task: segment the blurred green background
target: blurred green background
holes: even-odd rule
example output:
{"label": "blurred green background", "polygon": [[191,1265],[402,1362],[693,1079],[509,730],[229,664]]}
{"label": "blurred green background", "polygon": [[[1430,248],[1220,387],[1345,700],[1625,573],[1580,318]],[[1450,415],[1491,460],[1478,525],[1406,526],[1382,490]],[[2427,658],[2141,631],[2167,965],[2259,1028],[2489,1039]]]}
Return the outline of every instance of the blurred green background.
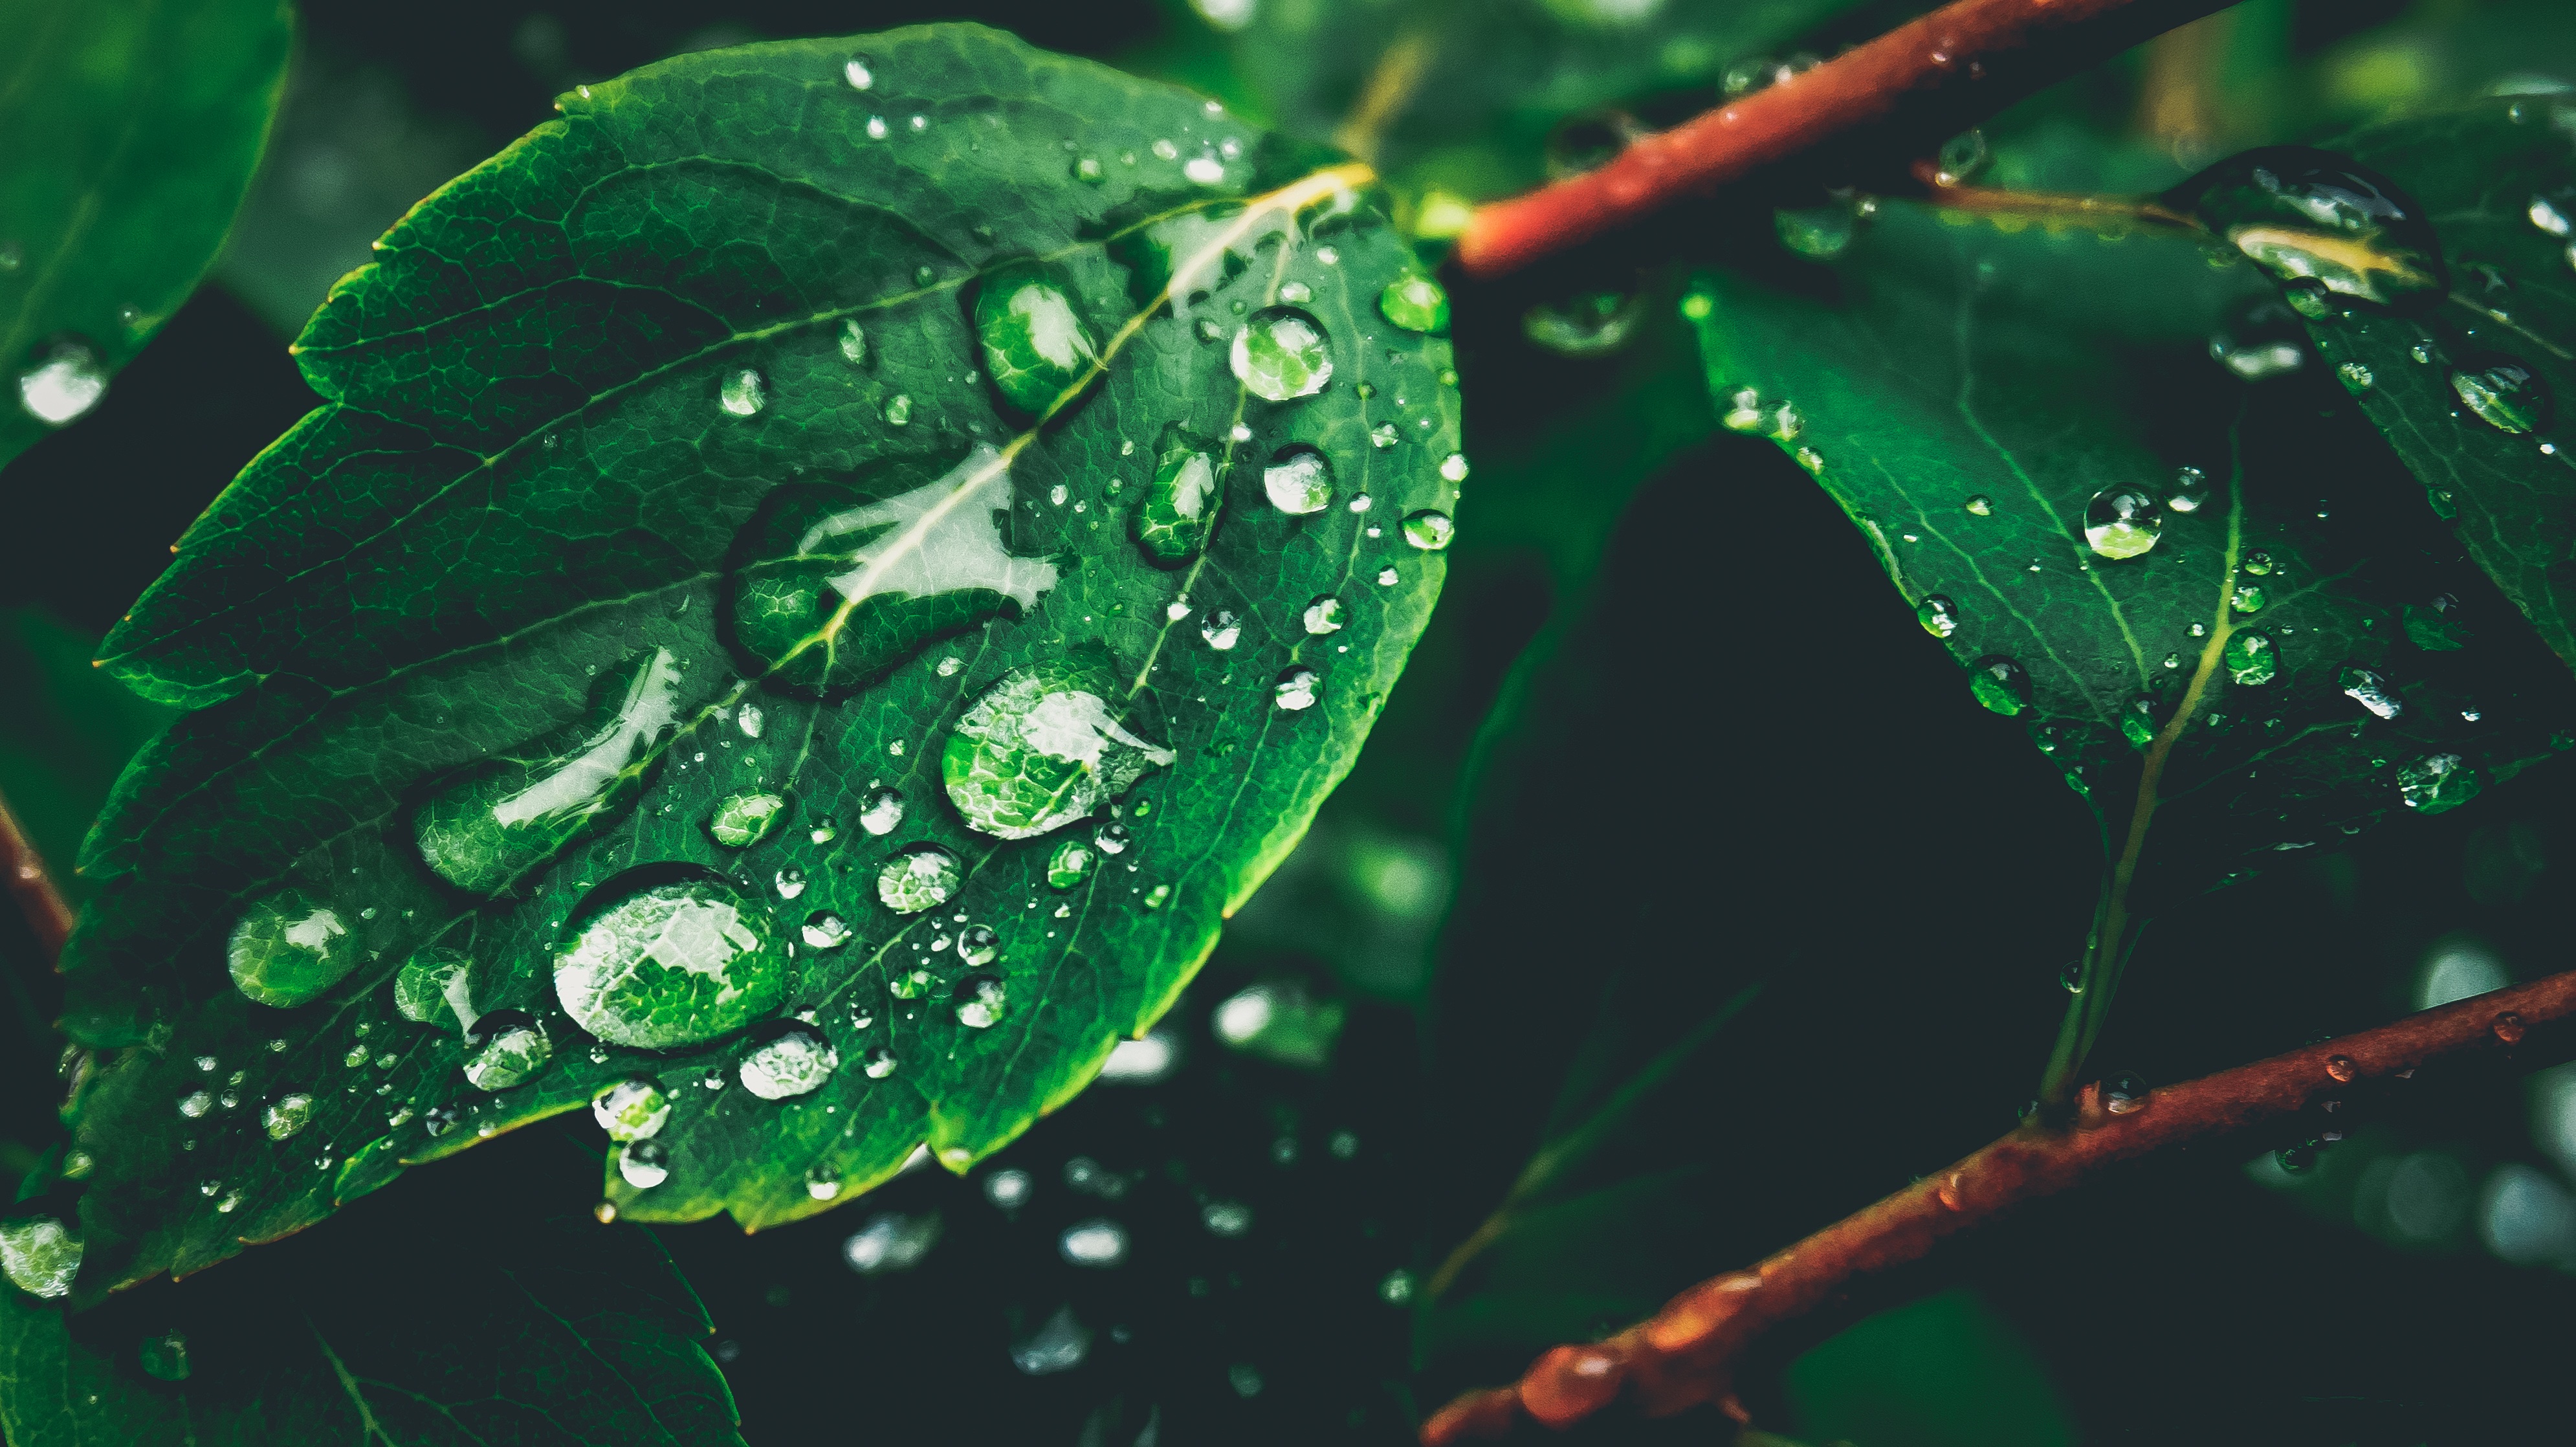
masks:
{"label": "blurred green background", "polygon": [[[716,1222],[661,1232],[710,1304],[750,1441],[1401,1442],[1415,1416],[1568,1335],[1624,1324],[1693,1280],[1760,1255],[2001,1133],[2032,1090],[2094,895],[2094,826],[2014,728],[1976,708],[1830,503],[1769,444],[1718,429],[1663,273],[1587,279],[1626,334],[1575,346],[1519,293],[1463,291],[1456,304],[1473,468],[1444,604],[1357,769],[1124,1080],[1109,1080],[963,1182],[925,1170],[819,1220],[749,1239]],[[1747,1396],[1766,1430],[1869,1446],[2199,1442],[2391,1444],[2565,1440],[2562,1369],[2576,1336],[2576,1067],[2377,1108],[2303,1175],[2239,1154],[2179,1158],[2038,1209],[1783,1343]],[[50,858],[65,863],[123,759],[166,720],[91,672],[86,654],[230,474],[312,403],[283,347],[329,286],[420,195],[547,116],[553,93],[685,49],[964,16],[1311,127],[1413,28],[1505,33],[1558,5],[1319,0],[934,5],[471,0],[424,8],[311,2],[276,140],[216,274],[88,416],[0,472],[0,785]],[[2460,810],[2308,855],[2159,922],[2140,949],[2098,1064],[2171,1081],[2565,966],[2565,764]],[[1995,186],[2149,191],[2250,144],[2319,139],[2367,116],[2576,81],[2576,6],[2515,0],[2253,0],[2034,99],[1985,128]],[[1862,38],[1911,12],[1891,5],[1688,5],[1615,124],[1687,114],[1762,66]],[[1439,94],[1387,132],[1386,168],[1417,217],[1540,179],[1568,103],[1468,104]],[[3,1167],[15,1175],[52,1139],[52,1000],[11,918]],[[582,1199],[593,1169],[537,1131],[404,1183],[405,1191]],[[1588,1147],[1433,1301],[1437,1266],[1501,1202],[1535,1146],[1589,1119]],[[1071,1265],[1062,1234],[1107,1219],[1131,1244],[1114,1272]],[[2265,405],[2331,407],[2337,394],[2311,363],[2262,383]],[[1663,1083],[1608,1118],[1621,1083],[1660,1058]]]}

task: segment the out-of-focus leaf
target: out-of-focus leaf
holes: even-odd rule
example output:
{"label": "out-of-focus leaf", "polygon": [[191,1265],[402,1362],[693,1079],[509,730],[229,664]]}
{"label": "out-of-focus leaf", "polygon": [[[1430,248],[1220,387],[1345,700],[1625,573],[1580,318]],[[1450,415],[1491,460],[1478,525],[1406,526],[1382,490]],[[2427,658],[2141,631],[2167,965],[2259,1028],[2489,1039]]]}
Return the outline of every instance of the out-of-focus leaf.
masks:
{"label": "out-of-focus leaf", "polygon": [[1785,1384],[1801,1437],[1819,1441],[1847,1440],[1877,1447],[2069,1447],[2078,1437],[2040,1362],[2014,1329],[1966,1290],[1951,1290],[1872,1316],[1803,1354],[1787,1368]]}
{"label": "out-of-focus leaf", "polygon": [[0,90],[0,351],[13,392],[0,412],[0,464],[93,408],[114,373],[182,303],[217,254],[252,177],[279,102],[292,31],[291,11],[279,0],[90,0],[77,4],[11,0],[0,8],[0,43],[11,78]]}

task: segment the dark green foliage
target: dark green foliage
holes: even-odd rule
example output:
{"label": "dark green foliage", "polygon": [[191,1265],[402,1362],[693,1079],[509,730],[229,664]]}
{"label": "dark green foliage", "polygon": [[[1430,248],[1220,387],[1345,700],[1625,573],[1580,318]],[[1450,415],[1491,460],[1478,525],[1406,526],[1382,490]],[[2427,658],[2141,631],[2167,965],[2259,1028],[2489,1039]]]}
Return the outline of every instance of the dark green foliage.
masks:
{"label": "dark green foliage", "polygon": [[[692,55],[565,98],[566,114],[416,210],[314,320],[298,356],[327,403],[254,464],[184,539],[177,564],[105,646],[108,666],[144,694],[196,709],[128,772],[85,857],[104,894],[68,958],[73,1033],[119,1054],[83,1093],[75,1133],[98,1164],[82,1207],[97,1285],[200,1265],[313,1220],[399,1171],[648,1072],[676,1095],[666,1186],[609,1185],[629,1215],[773,1222],[821,1210],[891,1175],[921,1142],[961,1169],[1082,1088],[1116,1039],[1157,1017],[1345,769],[1438,591],[1442,559],[1405,541],[1396,520],[1452,501],[1457,402],[1444,343],[1385,326],[1374,303],[1406,258],[1354,174],[1322,171],[1199,101],[967,27]],[[831,1040],[840,1066],[821,1090],[779,1102],[735,1086],[753,1046],[699,1020],[649,1058],[593,1041],[556,1007],[555,966],[685,972],[721,957],[720,995],[787,970],[784,1006]],[[395,1008],[399,967],[433,945],[470,954],[473,1009],[531,1011],[553,1060],[534,1080],[493,1095],[458,1074],[477,1041],[415,1024]],[[978,287],[1035,256],[1068,307],[1000,348],[1044,357],[1078,332],[1106,363],[1021,422],[1040,390],[985,378]],[[315,1005],[289,1013],[246,1002],[225,977],[227,935],[288,888],[313,903],[280,937],[360,957]],[[1196,558],[1167,569],[1129,537],[1167,424],[1213,439],[1225,499]],[[1284,296],[1325,350],[1236,385],[1225,340]],[[994,814],[986,778],[1030,781],[1054,766],[1026,707],[1042,693],[1098,740],[1099,757]],[[790,641],[743,626],[746,605],[837,560],[843,598]],[[1334,504],[1310,517],[1285,515],[1264,496],[1263,461],[1295,444],[1333,460]],[[700,897],[679,935],[622,934],[616,907],[685,877]],[[1116,817],[1126,847],[1061,885],[1047,877],[1059,841]],[[319,1103],[291,1147],[256,1128],[261,1104],[300,1090]],[[1095,660],[1111,698],[1039,687],[1067,656]],[[226,1215],[183,1187],[211,1173],[242,1192]],[[1169,296],[1112,257],[1159,250]],[[1341,630],[1311,634],[1302,617],[1320,597],[1340,599]],[[955,952],[967,925],[995,931],[991,963]],[[990,600],[951,614],[943,588]],[[211,1114],[175,1108],[205,1087]]]}
{"label": "dark green foliage", "polygon": [[184,302],[218,252],[258,163],[283,89],[292,22],[282,0],[109,0],[71,5],[14,0],[0,8],[0,35],[8,35],[10,80],[0,101],[0,302],[0,357],[11,391],[0,411],[0,464],[92,408],[108,380]]}
{"label": "dark green foliage", "polygon": [[[1718,272],[1698,295],[1711,382],[1732,427],[1774,436],[1845,509],[1924,628],[1970,669],[1964,693],[2020,723],[2104,822],[2111,857],[2141,838],[2140,909],[2249,873],[2288,851],[2330,846],[2391,811],[2441,812],[2566,745],[2576,694],[2477,574],[2446,556],[2433,520],[2365,436],[2234,378],[2207,356],[2207,337],[2260,297],[2266,282],[2248,266],[2211,267],[2195,244],[2158,235],[2016,230],[1893,204],[1836,261],[1767,277]],[[2404,620],[2435,608],[2480,620],[2475,648],[2425,648]],[[2142,766],[2161,761],[2152,834],[2133,833]]]}

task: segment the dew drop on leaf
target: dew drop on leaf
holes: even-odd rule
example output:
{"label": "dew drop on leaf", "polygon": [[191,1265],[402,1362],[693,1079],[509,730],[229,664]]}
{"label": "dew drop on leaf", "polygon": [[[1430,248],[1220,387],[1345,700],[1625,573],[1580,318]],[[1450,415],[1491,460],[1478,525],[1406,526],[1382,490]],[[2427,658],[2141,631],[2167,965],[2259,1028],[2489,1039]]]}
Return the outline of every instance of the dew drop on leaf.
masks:
{"label": "dew drop on leaf", "polygon": [[597,910],[553,962],[557,999],[575,1023],[604,1041],[640,1048],[663,1049],[715,1039],[772,1012],[786,992],[785,952],[770,933],[767,916],[719,878],[704,876],[639,887]]}
{"label": "dew drop on leaf", "polygon": [[2267,600],[2265,591],[2260,584],[2244,583],[2235,586],[2230,592],[2230,606],[2237,614],[2250,615],[2260,612]]}
{"label": "dew drop on leaf", "polygon": [[2338,365],[2336,373],[2348,392],[2357,395],[2368,392],[2375,383],[2375,376],[2369,367],[2357,361],[2348,360]]}
{"label": "dew drop on leaf", "polygon": [[1003,267],[982,284],[975,304],[974,323],[985,365],[996,388],[1013,408],[1032,417],[1046,414],[1072,387],[1098,374],[1099,340],[1075,303],[1071,282],[1060,270],[1042,263],[1025,262]]}
{"label": "dew drop on leaf", "polygon": [[1068,838],[1059,842],[1051,854],[1047,869],[1047,881],[1051,887],[1060,890],[1072,889],[1088,876],[1095,864],[1097,856],[1093,846],[1079,839]]}
{"label": "dew drop on leaf", "polygon": [[1265,468],[1263,477],[1265,493],[1277,510],[1292,515],[1309,515],[1327,508],[1333,495],[1333,471],[1326,455],[1310,447],[1297,446],[1282,449]]}
{"label": "dew drop on leaf", "polygon": [[1229,360],[1232,373],[1248,390],[1268,401],[1286,401],[1320,392],[1332,376],[1333,366],[1324,326],[1307,313],[1290,307],[1273,307],[1254,312],[1233,338]]}
{"label": "dew drop on leaf", "polygon": [[410,1021],[463,1032],[471,1030],[479,1015],[471,994],[473,961],[464,951],[449,946],[431,945],[415,952],[397,972],[394,996],[397,1011]]}
{"label": "dew drop on leaf", "polygon": [[2502,432],[2517,435],[2544,430],[2553,418],[2552,400],[2545,383],[2526,365],[2511,358],[2485,358],[2451,372],[2450,386],[2464,408],[2482,422]]}
{"label": "dew drop on leaf", "polygon": [[2328,151],[2284,145],[2246,152],[2212,166],[2173,191],[2174,199],[2282,283],[2299,282],[2340,297],[2384,305],[2438,298],[2446,289],[2438,241],[2419,207],[2390,181]]}
{"label": "dew drop on leaf", "polygon": [[807,1094],[824,1085],[840,1062],[836,1051],[820,1030],[799,1023],[756,1045],[740,1063],[737,1074],[746,1090],[763,1100],[777,1100]]}
{"label": "dew drop on leaf", "polygon": [[2160,536],[2164,520],[2162,507],[2152,495],[2140,489],[2123,488],[2098,491],[2089,502],[2085,518],[2085,538],[2092,551],[2103,558],[2118,560],[2140,556],[2154,547]]}
{"label": "dew drop on leaf", "polygon": [[68,1295],[83,1256],[83,1241],[60,1220],[50,1216],[36,1215],[0,1220],[0,1274],[19,1289],[44,1299]]}
{"label": "dew drop on leaf", "polygon": [[1951,599],[1938,594],[1925,597],[1917,606],[1916,613],[1919,622],[1927,632],[1938,638],[1946,638],[1952,635],[1959,625],[1959,610]]}
{"label": "dew drop on leaf", "polygon": [[1310,635],[1326,635],[1339,631],[1344,625],[1344,609],[1338,598],[1327,594],[1312,600],[1303,611],[1302,620],[1305,631]]}
{"label": "dew drop on leaf", "polygon": [[707,826],[710,837],[718,844],[733,849],[747,848],[763,839],[785,815],[788,805],[783,795],[767,792],[747,792],[731,795],[719,803]]}
{"label": "dew drop on leaf", "polygon": [[310,1120],[314,1102],[312,1095],[298,1092],[285,1095],[263,1108],[261,1116],[262,1127],[271,1140],[286,1141],[301,1131]]}
{"label": "dew drop on leaf", "polygon": [[630,1142],[619,1152],[618,1166],[621,1177],[631,1186],[640,1190],[659,1186],[669,1177],[669,1149],[657,1140],[644,1139]]}
{"label": "dew drop on leaf", "polygon": [[2165,501],[2166,508],[2173,513],[2186,515],[2198,512],[2205,504],[2210,494],[2206,475],[2201,468],[2186,465],[2177,469]]}
{"label": "dew drop on leaf", "polygon": [[[871,836],[882,836],[891,832],[900,825],[906,814],[906,805],[900,792],[891,788],[879,788],[869,795],[858,817],[861,828]],[[814,840],[818,843],[829,842],[830,834],[825,832]]]}
{"label": "dew drop on leaf", "polygon": [[1203,641],[1214,651],[1228,651],[1235,647],[1240,637],[1240,618],[1233,610],[1220,608],[1213,611],[1202,621],[1200,631]]}
{"label": "dew drop on leaf", "polygon": [[2271,682],[2277,675],[2279,663],[2277,646],[2271,636],[2260,631],[2240,630],[2230,635],[2222,652],[2222,660],[2234,682],[2245,685],[2259,685]]}
{"label": "dew drop on leaf", "polygon": [[892,1050],[884,1046],[874,1046],[865,1051],[861,1058],[862,1072],[871,1079],[882,1079],[894,1074],[898,1063]]}
{"label": "dew drop on leaf", "polygon": [[1275,705],[1283,711],[1302,711],[1312,706],[1317,700],[1321,686],[1320,678],[1313,669],[1298,664],[1282,672],[1274,683],[1273,694]]}
{"label": "dew drop on leaf", "polygon": [[1202,548],[1222,498],[1215,444],[1175,425],[1166,426],[1159,445],[1155,470],[1134,520],[1134,537],[1149,558],[1162,565],[1175,565],[1186,561]]}
{"label": "dew drop on leaf", "polygon": [[1977,702],[1991,711],[2008,716],[2018,715],[2029,706],[2031,688],[2027,673],[2014,659],[2000,655],[1989,655],[1978,660],[1971,666],[1970,679],[1971,691]]}
{"label": "dew drop on leaf", "polygon": [[593,1117],[613,1142],[632,1142],[650,1139],[660,1131],[670,1118],[671,1102],[655,1080],[639,1077],[613,1083],[594,1094],[591,1104]]}
{"label": "dew drop on leaf", "polygon": [[857,54],[850,57],[844,68],[844,76],[847,82],[854,90],[865,91],[871,89],[875,81],[872,58],[864,54]]}
{"label": "dew drop on leaf", "polygon": [[1453,484],[1463,483],[1470,471],[1468,460],[1460,453],[1452,453],[1443,459],[1439,466],[1439,475],[1445,480]]}
{"label": "dew drop on leaf", "polygon": [[956,1016],[961,1024],[974,1029],[988,1028],[1002,1019],[1007,1005],[1007,989],[1001,976],[978,972],[960,980],[954,990],[953,1003]]}
{"label": "dew drop on leaf", "polygon": [[504,1090],[523,1083],[540,1073],[552,1058],[552,1045],[541,1023],[525,1011],[504,1008],[481,1017],[469,1042],[480,1042],[461,1068],[468,1082],[486,1091]]}
{"label": "dew drop on leaf", "polygon": [[2478,772],[2456,753],[2430,753],[2399,769],[2396,776],[2402,802],[2408,808],[2424,814],[2438,814],[2470,801],[2483,791]]}
{"label": "dew drop on leaf", "polygon": [[1000,942],[998,933],[991,927],[979,924],[970,926],[960,931],[956,945],[957,952],[963,961],[970,966],[979,967],[991,964],[1000,956]]}
{"label": "dew drop on leaf", "polygon": [[1408,331],[1435,334],[1446,331],[1450,318],[1450,306],[1445,290],[1430,277],[1417,273],[1409,273],[1389,283],[1379,295],[1379,310],[1391,324]]}
{"label": "dew drop on leaf", "polygon": [[1448,547],[1454,535],[1455,525],[1449,514],[1436,510],[1421,510],[1409,514],[1402,522],[1401,529],[1406,541],[1416,548],[1428,551],[1438,551]]}
{"label": "dew drop on leaf", "polygon": [[2393,720],[2403,712],[2404,705],[2384,675],[2369,669],[2349,667],[2340,671],[2338,682],[2340,689],[2369,713],[2382,720]]}
{"label": "dew drop on leaf", "polygon": [[737,369],[726,374],[719,390],[719,402],[723,412],[736,417],[750,417],[760,412],[766,404],[765,386],[759,372],[749,369]]}
{"label": "dew drop on leaf", "polygon": [[1964,509],[1971,514],[1980,517],[1991,515],[1993,507],[1990,497],[1983,494],[1972,494],[1963,503]]}
{"label": "dew drop on leaf", "polygon": [[900,914],[917,913],[943,904],[952,896],[962,879],[962,869],[956,856],[937,846],[921,845],[896,855],[882,866],[876,880],[877,895],[886,906]]}
{"label": "dew drop on leaf", "polygon": [[941,765],[947,794],[969,827],[1005,839],[1029,838],[1095,812],[1151,769],[1172,764],[1178,755],[1135,731],[1114,700],[1123,693],[1104,665],[1076,659],[1055,659],[1012,671],[989,688],[959,719],[942,750]]}
{"label": "dew drop on leaf", "polygon": [[852,933],[843,919],[835,912],[824,910],[811,913],[800,928],[801,938],[808,947],[817,950],[832,950],[840,948],[852,938]]}
{"label": "dew drop on leaf", "polygon": [[351,972],[361,961],[364,952],[340,913],[290,887],[265,897],[247,909],[227,940],[227,964],[237,990],[253,1003],[287,1008],[311,1002]]}
{"label": "dew drop on leaf", "polygon": [[1125,825],[1112,822],[1103,824],[1094,829],[1093,842],[1098,854],[1113,856],[1123,854],[1130,846],[1133,837],[1131,832]]}

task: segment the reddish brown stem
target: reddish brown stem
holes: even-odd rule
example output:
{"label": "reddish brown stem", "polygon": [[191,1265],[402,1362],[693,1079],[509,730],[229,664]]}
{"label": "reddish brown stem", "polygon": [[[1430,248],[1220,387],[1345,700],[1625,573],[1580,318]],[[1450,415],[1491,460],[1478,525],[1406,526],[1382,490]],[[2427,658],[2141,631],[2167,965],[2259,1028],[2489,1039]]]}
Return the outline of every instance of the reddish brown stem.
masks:
{"label": "reddish brown stem", "polygon": [[1470,276],[1495,277],[1635,222],[1671,204],[1834,142],[1877,132],[1896,154],[1879,157],[1901,166],[1951,134],[2154,35],[2223,8],[2233,0],[1958,0],[1825,63],[1661,133],[1641,138],[1601,168],[1477,210],[1455,253]]}
{"label": "reddish brown stem", "polygon": [[1524,1416],[1559,1429],[1623,1398],[1648,1416],[1664,1416],[1710,1401],[1731,1409],[1734,1364],[1762,1333],[1842,1298],[1857,1282],[1924,1257],[1941,1238],[1980,1226],[2024,1202],[2071,1189],[2118,1165],[2211,1138],[2285,1125],[2311,1109],[2369,1082],[2406,1078],[2423,1065],[2512,1051],[2530,1029],[2576,1017],[2575,970],[2149,1093],[2112,1115],[2095,1085],[2084,1090],[2076,1123],[2056,1130],[2029,1123],[1945,1169],[1743,1270],[1690,1287],[1649,1320],[1596,1344],[1552,1348],[1512,1386],[1467,1394],[1433,1416],[1421,1431],[1425,1447],[1503,1434]]}
{"label": "reddish brown stem", "polygon": [[73,925],[73,914],[40,855],[5,799],[0,797],[0,871],[38,941],[49,965],[58,960]]}

